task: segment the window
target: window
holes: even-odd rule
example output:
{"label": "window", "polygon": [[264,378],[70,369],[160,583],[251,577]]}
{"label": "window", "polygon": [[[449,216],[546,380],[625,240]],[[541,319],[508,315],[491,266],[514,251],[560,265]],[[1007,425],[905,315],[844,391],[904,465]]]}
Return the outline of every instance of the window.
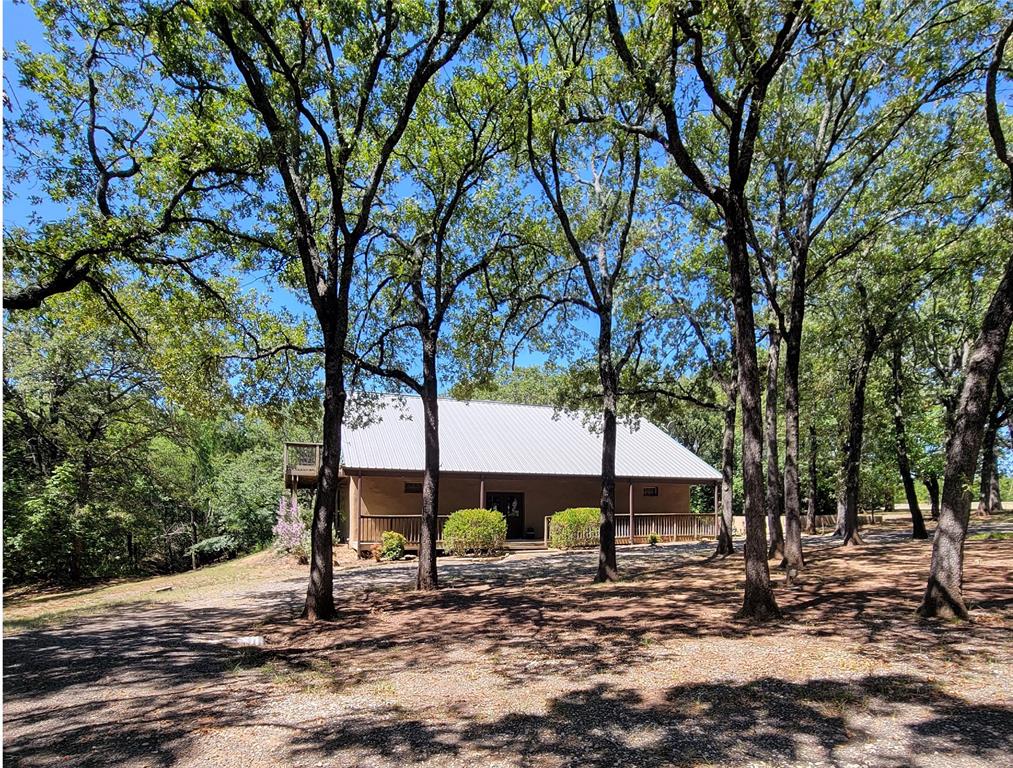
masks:
{"label": "window", "polygon": [[404,482],[404,493],[409,494],[418,494],[422,493],[422,483],[418,482]]}
{"label": "window", "polygon": [[643,488],[643,497],[659,497],[659,490],[658,486],[648,486]]}

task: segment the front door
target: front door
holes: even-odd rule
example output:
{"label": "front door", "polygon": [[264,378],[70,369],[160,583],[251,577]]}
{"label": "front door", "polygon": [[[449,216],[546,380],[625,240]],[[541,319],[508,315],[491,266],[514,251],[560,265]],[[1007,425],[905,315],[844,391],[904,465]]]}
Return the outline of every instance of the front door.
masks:
{"label": "front door", "polygon": [[507,520],[507,539],[524,538],[524,493],[506,492],[487,492],[485,508],[498,510]]}

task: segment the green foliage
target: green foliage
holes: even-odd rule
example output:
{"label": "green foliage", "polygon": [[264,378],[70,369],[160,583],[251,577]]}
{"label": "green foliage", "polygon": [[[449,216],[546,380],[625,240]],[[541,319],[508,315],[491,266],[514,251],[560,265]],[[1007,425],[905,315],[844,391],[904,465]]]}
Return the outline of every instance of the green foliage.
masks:
{"label": "green foliage", "polygon": [[6,322],[4,370],[4,540],[5,576],[9,581],[90,579],[140,572],[167,572],[191,566],[193,554],[199,564],[256,549],[268,542],[281,486],[278,446],[286,420],[277,429],[251,412],[240,412],[229,398],[219,398],[216,412],[200,403],[193,412],[168,395],[167,374],[175,378],[175,363],[168,359],[152,324],[148,342],[141,344],[124,326],[105,316],[102,303],[85,293],[54,297],[42,312],[13,314]]}
{"label": "green foliage", "polygon": [[240,550],[237,541],[229,535],[218,535],[199,541],[186,550],[186,555],[196,554],[202,563],[212,562],[234,556]]}
{"label": "green foliage", "polygon": [[592,506],[587,508],[570,508],[555,512],[550,521],[550,546],[557,549],[571,549],[597,546],[599,538],[600,509]]}
{"label": "green foliage", "polygon": [[400,560],[404,557],[408,541],[401,533],[394,531],[384,531],[381,536],[381,542],[374,548],[373,552],[374,556],[377,561],[393,561]]}
{"label": "green foliage", "polygon": [[647,538],[648,544],[652,547],[656,546],[661,541],[661,537],[655,532],[649,533]]}
{"label": "green foliage", "polygon": [[458,556],[492,554],[502,551],[505,546],[507,526],[505,517],[497,510],[479,509],[456,510],[447,520],[443,529],[444,549]]}
{"label": "green foliage", "polygon": [[210,502],[218,520],[218,526],[236,542],[238,551],[251,551],[269,541],[275,517],[278,497],[281,492],[281,470],[277,443],[271,435],[254,423],[252,433],[243,435],[248,444],[241,453],[225,454],[218,459],[215,477],[210,489]]}

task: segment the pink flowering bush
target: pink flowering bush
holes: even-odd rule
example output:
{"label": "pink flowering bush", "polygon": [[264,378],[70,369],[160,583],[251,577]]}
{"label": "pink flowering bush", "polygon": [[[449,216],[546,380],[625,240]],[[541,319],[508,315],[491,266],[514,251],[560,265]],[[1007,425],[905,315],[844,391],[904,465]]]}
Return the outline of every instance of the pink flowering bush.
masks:
{"label": "pink flowering bush", "polygon": [[276,523],[273,529],[276,548],[283,553],[295,555],[303,562],[308,561],[309,545],[308,531],[299,514],[296,499],[292,499],[290,504],[286,505],[284,497],[279,500],[279,506]]}

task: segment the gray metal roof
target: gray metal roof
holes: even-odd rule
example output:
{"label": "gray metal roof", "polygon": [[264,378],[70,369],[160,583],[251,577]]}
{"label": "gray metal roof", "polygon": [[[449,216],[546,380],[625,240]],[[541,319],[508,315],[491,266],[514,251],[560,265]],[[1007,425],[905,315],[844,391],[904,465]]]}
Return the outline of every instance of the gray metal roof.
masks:
{"label": "gray metal roof", "polygon": [[[439,404],[441,470],[447,472],[541,475],[600,476],[601,466],[601,434],[588,426],[584,415],[558,411],[551,407],[483,401],[463,401],[441,398]],[[387,395],[377,397],[365,425],[347,425],[343,431],[342,462],[345,469],[422,472],[424,467],[422,404],[419,397]],[[618,428],[615,469],[618,477],[713,483],[720,480],[720,473],[649,421],[641,418],[632,428],[621,422]]]}

